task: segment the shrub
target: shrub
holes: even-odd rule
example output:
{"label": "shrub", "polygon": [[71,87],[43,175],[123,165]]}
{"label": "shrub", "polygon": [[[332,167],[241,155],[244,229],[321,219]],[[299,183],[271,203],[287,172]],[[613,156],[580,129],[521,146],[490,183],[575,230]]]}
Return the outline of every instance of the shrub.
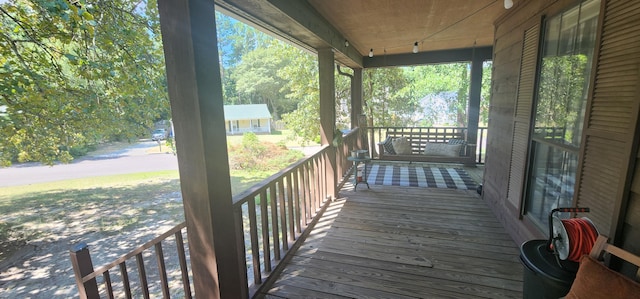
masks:
{"label": "shrub", "polygon": [[276,144],[269,142],[261,142],[254,133],[244,133],[241,145],[229,146],[229,153],[230,167],[237,170],[260,171],[277,171],[305,156],[302,152],[294,150],[289,150],[283,143]]}

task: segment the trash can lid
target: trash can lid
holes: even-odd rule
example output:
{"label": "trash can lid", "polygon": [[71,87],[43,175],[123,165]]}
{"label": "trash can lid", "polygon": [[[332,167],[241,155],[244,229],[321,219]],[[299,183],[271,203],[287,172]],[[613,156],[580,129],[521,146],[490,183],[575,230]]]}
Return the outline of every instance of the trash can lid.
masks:
{"label": "trash can lid", "polygon": [[577,271],[578,263],[563,261],[563,269],[558,263],[553,253],[547,249],[547,240],[531,240],[520,245],[521,253],[520,257],[524,265],[534,272],[556,281],[561,282],[566,282],[570,283],[575,279],[575,275]]}

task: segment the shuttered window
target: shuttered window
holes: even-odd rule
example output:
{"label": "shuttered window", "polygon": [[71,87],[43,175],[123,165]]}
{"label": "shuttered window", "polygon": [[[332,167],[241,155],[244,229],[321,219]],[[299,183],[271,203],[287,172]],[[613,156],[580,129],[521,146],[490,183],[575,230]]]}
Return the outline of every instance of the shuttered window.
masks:
{"label": "shuttered window", "polygon": [[[592,99],[587,111],[587,127],[585,131],[584,152],[578,188],[578,205],[591,207],[591,212],[582,216],[586,216],[593,220],[600,232],[613,237],[623,227],[618,227],[618,218],[626,206],[625,195],[626,181],[630,166],[635,160],[635,153],[632,152],[634,137],[637,133],[640,87],[640,29],[640,1],[618,0],[610,0],[605,3],[605,13],[603,17],[602,33],[595,74]],[[634,210],[629,206],[630,211]]]}
{"label": "shuttered window", "polygon": [[548,227],[548,213],[555,207],[572,207],[578,167],[578,158],[581,145],[584,119],[588,95],[590,74],[592,67],[600,5],[599,0],[587,0],[561,14],[547,19],[544,25],[544,36],[541,50],[542,56],[537,87],[534,114],[534,126],[531,139],[530,156],[525,214],[543,229]]}
{"label": "shuttered window", "polygon": [[526,165],[526,160],[529,143],[529,132],[531,120],[531,115],[536,74],[536,67],[538,59],[538,47],[540,35],[540,26],[536,25],[525,31],[522,51],[520,72],[519,77],[517,102],[514,117],[513,141],[510,167],[508,197],[509,202],[516,208],[520,208]]}

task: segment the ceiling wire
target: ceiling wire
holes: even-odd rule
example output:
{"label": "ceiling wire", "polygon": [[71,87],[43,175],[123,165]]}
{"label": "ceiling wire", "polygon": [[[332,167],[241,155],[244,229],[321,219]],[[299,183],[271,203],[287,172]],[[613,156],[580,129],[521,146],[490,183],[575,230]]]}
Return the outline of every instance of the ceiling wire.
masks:
{"label": "ceiling wire", "polygon": [[[489,7],[497,2],[502,1],[500,0],[495,0],[491,2],[480,8],[476,10],[459,20],[449,25],[444,28],[429,35],[424,38],[411,43],[411,47],[416,42],[421,43],[419,44],[424,44],[425,41],[442,32],[447,30],[463,21],[464,21],[480,12]],[[404,48],[405,47],[403,44],[402,46],[386,47],[385,48],[385,52],[387,48],[388,49]],[[474,39],[474,43],[475,45],[475,41]]]}

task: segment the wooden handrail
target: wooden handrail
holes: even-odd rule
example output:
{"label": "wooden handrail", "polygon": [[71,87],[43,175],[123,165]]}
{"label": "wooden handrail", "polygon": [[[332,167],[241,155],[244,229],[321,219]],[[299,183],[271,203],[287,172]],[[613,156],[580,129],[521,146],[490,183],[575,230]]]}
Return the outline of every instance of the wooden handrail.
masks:
{"label": "wooden handrail", "polygon": [[81,298],[100,298],[100,295],[96,278],[102,274],[106,291],[109,298],[114,298],[114,294],[109,270],[119,267],[124,291],[127,298],[132,298],[130,283],[126,265],[126,261],[135,257],[142,291],[144,298],[150,298],[149,289],[146,270],[142,254],[147,249],[155,246],[156,258],[160,283],[160,287],[164,296],[168,297],[169,292],[168,279],[164,262],[164,254],[161,243],[170,236],[175,236],[178,255],[182,277],[185,298],[191,298],[191,292],[189,284],[189,278],[186,265],[186,257],[184,251],[184,245],[182,241],[182,231],[186,226],[186,222],[182,222],[154,239],[145,243],[128,253],[121,256],[112,262],[102,266],[94,271],[87,245],[85,244],[80,244],[71,250],[70,255],[76,278],[76,283],[79,289],[79,294]]}
{"label": "wooden handrail", "polygon": [[[286,258],[290,258],[290,250],[298,247],[309,226],[317,222],[317,218],[328,205],[328,183],[337,183],[327,178],[327,169],[332,147],[326,144],[316,153],[291,165],[232,198],[236,223],[235,232],[239,238],[238,255],[251,256],[252,266],[247,267],[245,258],[239,267],[247,269],[247,275],[253,276],[249,289],[252,296],[274,272],[278,274],[280,262]],[[185,250],[182,238],[182,230],[187,226],[185,221],[159,236],[113,261],[94,270],[86,246],[70,253],[81,298],[100,298],[96,280],[98,276],[103,275],[108,297],[114,297],[109,270],[119,267],[123,287],[126,298],[131,298],[132,294],[127,270],[126,261],[135,258],[140,278],[141,291],[144,298],[150,297],[144,260],[141,256],[145,250],[155,246],[160,282],[159,287],[165,297],[169,294],[168,281],[161,242],[171,236],[175,236],[185,297],[191,299],[191,292]],[[356,128],[343,136],[343,144],[336,148],[336,171],[343,182],[351,170],[351,162],[346,159],[352,149],[360,148],[360,130]],[[250,239],[245,240],[246,233]]]}
{"label": "wooden handrail", "polygon": [[186,222],[182,222],[166,232],[150,241],[140,246],[132,251],[128,253],[123,255],[112,262],[102,266],[95,270],[90,274],[83,277],[82,281],[86,282],[91,279],[95,278],[108,270],[117,266],[123,262],[141,253],[145,250],[159,243],[169,237],[173,235],[177,232],[186,227]]}

